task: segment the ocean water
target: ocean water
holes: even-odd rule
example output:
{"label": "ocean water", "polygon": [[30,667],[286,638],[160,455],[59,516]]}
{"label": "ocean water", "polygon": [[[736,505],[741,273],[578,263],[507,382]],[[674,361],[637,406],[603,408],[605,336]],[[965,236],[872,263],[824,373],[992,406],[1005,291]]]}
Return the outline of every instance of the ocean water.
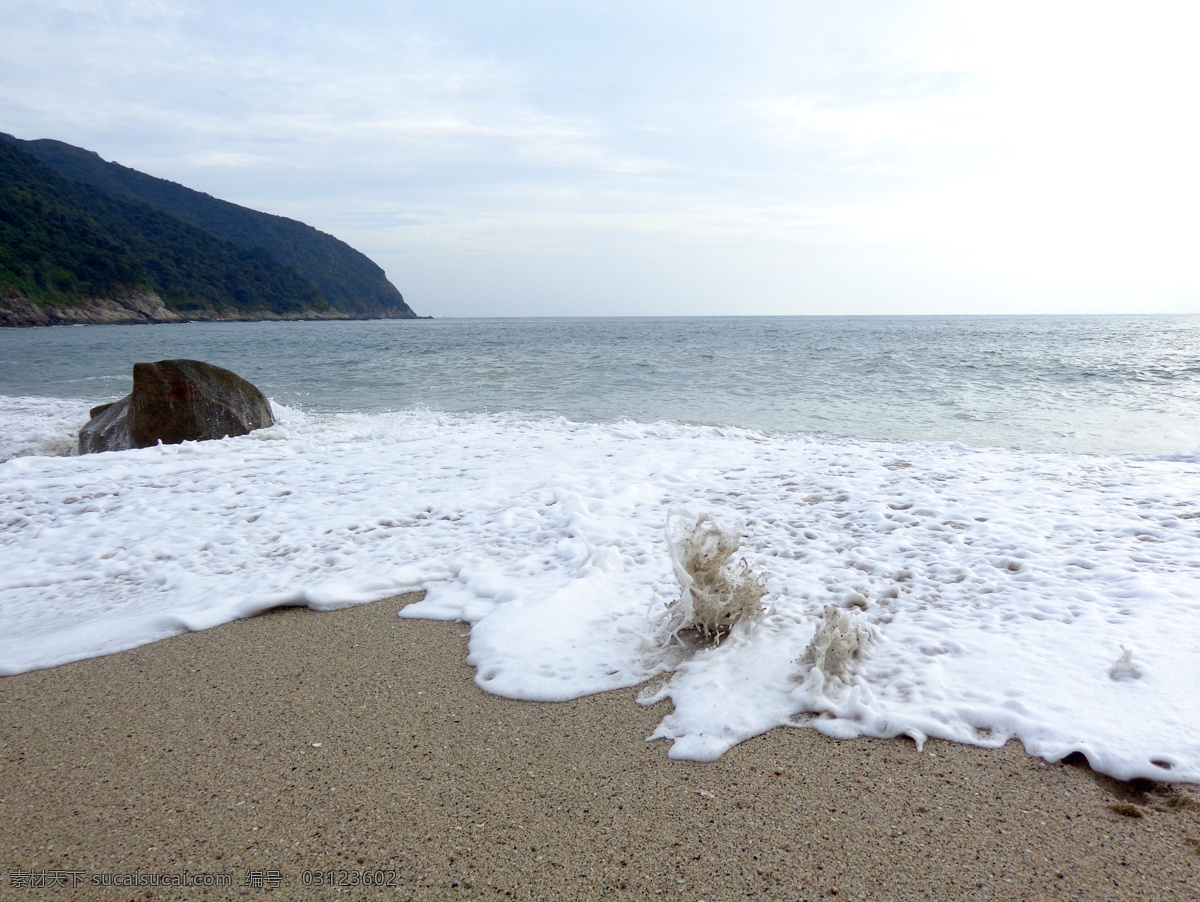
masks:
{"label": "ocean water", "polygon": [[236,371],[281,403],[315,413],[376,412],[424,407],[438,411],[561,416],[576,422],[661,421],[868,439],[956,441],[973,446],[1077,453],[1140,454],[1187,453],[1200,449],[1200,317],[749,317],[741,318],[508,319],[309,323],[201,323],[169,327],[77,327],[0,331],[0,395],[107,401],[129,391],[131,362],[183,357],[207,360]]}
{"label": "ocean water", "polygon": [[[527,700],[558,700],[645,682],[644,703],[673,702],[652,738],[671,741],[671,756],[709,761],[744,739],[776,727],[807,726],[834,736],[932,736],[993,747],[1015,737],[1032,753],[1055,761],[1076,750],[1112,776],[1200,781],[1200,317],[901,317],[486,320],[53,328],[0,332],[0,672],[9,674],[115,651],[288,603],[329,610],[419,588],[428,596],[404,614],[471,622],[470,662],[485,690]],[[190,356],[226,366],[256,383],[273,399],[279,424],[238,439],[77,457],[70,451],[89,406],[127,392],[132,362]],[[716,646],[673,637],[668,625],[681,593],[669,539],[703,515],[743,538],[737,555],[765,584],[763,615],[742,621]],[[846,654],[816,654],[831,642]]]}

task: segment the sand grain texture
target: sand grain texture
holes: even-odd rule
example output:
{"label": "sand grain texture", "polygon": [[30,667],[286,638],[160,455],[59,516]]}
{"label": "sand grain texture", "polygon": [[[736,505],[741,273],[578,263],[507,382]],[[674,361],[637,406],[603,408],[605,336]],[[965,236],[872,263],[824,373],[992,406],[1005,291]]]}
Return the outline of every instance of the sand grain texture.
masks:
{"label": "sand grain texture", "polygon": [[[1012,744],[997,752],[931,741],[922,755],[904,741],[831,741],[810,730],[780,730],[743,744],[712,765],[670,761],[666,744],[644,742],[664,710],[637,706],[634,689],[560,704],[520,703],[487,695],[474,686],[466,655],[466,626],[396,618],[408,596],[332,613],[287,609],[106,657],[0,680],[0,899],[623,899],[739,900],[1200,899],[1200,793],[1195,786],[1115,783],[1077,764],[1046,765]],[[12,886],[12,871],[76,870],[87,882],[100,873],[231,873],[230,888],[28,888]],[[304,887],[303,871],[393,870],[396,887]],[[278,871],[283,885],[273,890],[245,885],[247,872]]]}

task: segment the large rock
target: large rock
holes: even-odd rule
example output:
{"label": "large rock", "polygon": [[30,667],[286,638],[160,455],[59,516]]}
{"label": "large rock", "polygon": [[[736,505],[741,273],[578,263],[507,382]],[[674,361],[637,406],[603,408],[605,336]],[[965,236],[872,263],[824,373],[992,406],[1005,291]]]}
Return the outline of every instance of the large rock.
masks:
{"label": "large rock", "polygon": [[175,444],[244,435],[253,430],[273,425],[274,419],[268,400],[255,386],[230,371],[204,362],[189,360],[167,360],[154,363],[136,363],[133,368],[133,391],[121,400],[92,409],[90,422],[79,433],[79,454],[147,447],[160,443]]}

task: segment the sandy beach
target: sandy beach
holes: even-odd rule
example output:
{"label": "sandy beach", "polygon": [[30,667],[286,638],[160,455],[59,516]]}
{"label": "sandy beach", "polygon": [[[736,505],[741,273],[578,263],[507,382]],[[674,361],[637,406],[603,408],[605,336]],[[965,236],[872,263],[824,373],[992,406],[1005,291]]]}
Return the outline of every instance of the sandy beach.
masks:
{"label": "sandy beach", "polygon": [[[668,760],[666,743],[645,741],[664,709],[640,707],[633,689],[553,705],[515,702],[483,693],[465,662],[468,628],[463,624],[400,620],[395,612],[418,596],[404,596],[332,613],[284,609],[113,655],[0,680],[0,899],[446,898],[735,900],[1200,899],[1200,786],[1113,782],[1075,761],[1053,765],[1027,756],[1017,743],[994,751],[931,741],[920,755],[911,740],[832,741],[809,729],[778,730],[742,744],[711,765]],[[189,878],[229,886],[105,886],[186,873]]]}

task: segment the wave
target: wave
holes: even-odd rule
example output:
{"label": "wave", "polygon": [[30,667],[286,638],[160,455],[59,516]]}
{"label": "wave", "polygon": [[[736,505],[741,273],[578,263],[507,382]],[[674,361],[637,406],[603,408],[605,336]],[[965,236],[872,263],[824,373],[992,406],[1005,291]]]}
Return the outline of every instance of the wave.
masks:
{"label": "wave", "polygon": [[[471,622],[470,661],[486,691],[531,701],[564,699],[658,679],[645,701],[670,698],[674,705],[653,736],[672,741],[672,757],[707,760],[767,728],[803,725],[836,736],[932,736],[991,747],[1018,737],[1030,752],[1056,761],[1076,750],[1113,777],[1200,780],[1200,716],[1188,699],[1199,664],[1200,475],[1193,459],[1133,459],[1026,454],[941,443],[837,440],[665,423],[581,423],[516,415],[456,415],[431,411],[319,415],[277,405],[278,425],[240,438],[86,456],[58,456],[86,413],[86,403],[7,398],[0,408],[10,459],[1,464],[0,672],[11,674],[114,651],[287,604],[330,610],[420,588],[428,594],[404,614]],[[739,556],[766,581],[765,616],[740,623],[719,644],[666,648],[655,625],[680,592],[666,538],[668,512],[681,507],[743,532]],[[814,638],[831,623],[830,607],[863,630],[853,666],[829,680],[814,678]]]}

